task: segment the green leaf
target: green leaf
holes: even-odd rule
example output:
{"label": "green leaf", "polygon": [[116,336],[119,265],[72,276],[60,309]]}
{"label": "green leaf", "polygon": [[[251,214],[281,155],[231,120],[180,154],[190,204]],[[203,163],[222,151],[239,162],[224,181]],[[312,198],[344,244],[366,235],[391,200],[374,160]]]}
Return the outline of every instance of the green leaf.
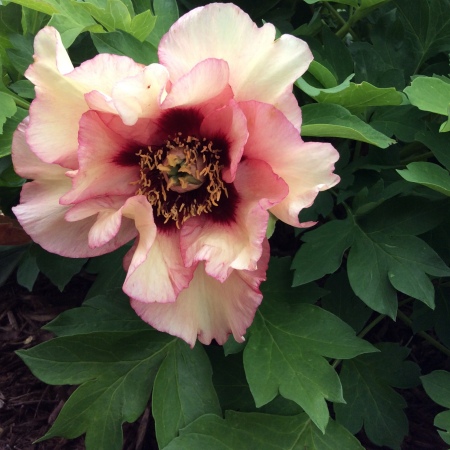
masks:
{"label": "green leaf", "polygon": [[442,201],[431,201],[425,198],[413,196],[398,196],[387,200],[367,214],[358,218],[358,222],[363,229],[367,233],[381,232],[387,235],[396,236],[419,235],[431,230],[440,224],[445,218],[446,211],[450,206],[450,202],[446,199]]}
{"label": "green leaf", "polygon": [[407,165],[405,170],[396,170],[405,180],[426,186],[445,195],[450,196],[450,175],[448,171],[434,163],[422,162],[414,162]]}
{"label": "green leaf", "polygon": [[148,10],[134,17],[133,18],[129,27],[128,32],[137,39],[141,41],[145,40],[150,34],[154,28],[156,23],[156,18],[149,9]]}
{"label": "green leaf", "polygon": [[57,0],[42,0],[38,1],[34,0],[13,0],[14,3],[27,7],[33,10],[39,11],[52,16],[53,13],[57,13],[59,8],[59,4]]}
{"label": "green leaf", "polygon": [[3,285],[16,268],[18,265],[23,255],[26,250],[27,246],[8,246],[0,245],[0,286]]}
{"label": "green leaf", "polygon": [[47,15],[38,11],[27,8],[22,6],[22,18],[21,22],[23,33],[24,35],[29,34],[35,35],[39,30],[45,26],[48,21]]}
{"label": "green leaf", "polygon": [[120,0],[106,0],[106,2],[102,2],[96,5],[95,2],[84,2],[80,3],[80,7],[82,7],[97,21],[104,26],[106,30],[113,31],[120,29],[128,32],[131,24],[131,17],[130,12],[125,4]]}
{"label": "green leaf", "polygon": [[355,293],[372,309],[395,319],[397,308],[397,296],[394,288],[425,303],[430,307],[434,307],[434,288],[426,274],[441,276],[450,275],[450,271],[437,254],[422,240],[414,236],[390,236],[380,232],[366,233],[361,228],[355,236],[355,241],[349,253],[347,264],[349,281]]}
{"label": "green leaf", "polygon": [[[349,48],[353,57],[355,76],[355,80],[358,82],[366,81],[378,87],[394,87],[399,90],[403,89],[405,85],[405,77],[402,69],[397,66],[397,60],[386,60],[385,52],[380,48],[366,42],[354,42]],[[382,28],[382,25],[377,26]]]}
{"label": "green leaf", "polygon": [[[332,211],[334,207],[334,200],[332,195],[328,190],[319,192],[312,205],[308,207],[301,210],[299,217],[300,222],[308,222],[310,221],[315,222],[319,222],[319,215],[326,219]],[[338,170],[337,166],[336,168],[337,172]]]}
{"label": "green leaf", "polygon": [[[294,84],[298,87],[304,92],[311,97],[316,99],[322,93],[333,93],[340,92],[350,86],[350,81],[353,77],[353,74],[343,81],[340,85],[329,88],[318,88],[311,85],[302,77],[297,80]],[[333,79],[335,78],[331,75]]]}
{"label": "green leaf", "polygon": [[442,370],[436,370],[426,375],[420,377],[424,388],[426,392],[431,399],[438,404],[447,408],[450,408],[450,372]]}
{"label": "green leaf", "polygon": [[20,285],[25,287],[31,292],[38,276],[39,272],[40,272],[37,264],[35,252],[33,250],[33,246],[30,246],[25,253],[22,258],[19,264],[17,272],[17,281]]}
{"label": "green leaf", "polygon": [[277,295],[274,299],[265,294],[264,301],[256,316],[250,331],[250,336],[244,352],[244,365],[248,382],[258,408],[276,397],[278,393],[300,405],[319,429],[324,431],[328,422],[329,414],[325,399],[335,402],[343,402],[342,391],[338,376],[325,358],[351,358],[359,354],[374,351],[373,347],[367,342],[356,337],[352,328],[330,313],[316,306],[295,302],[283,302]]}
{"label": "green leaf", "polygon": [[[208,347],[207,350],[213,369],[213,381],[221,406],[223,410],[236,410],[244,412],[258,412],[253,397],[249,388],[245,374],[243,363],[242,353],[224,355],[224,351],[220,348]],[[298,409],[294,414],[299,412],[300,408],[294,403]]]}
{"label": "green leaf", "polygon": [[[323,46],[320,52],[320,59],[322,63],[328,66],[332,70],[336,77],[337,83],[344,80],[355,71],[353,69],[354,65],[347,45],[330,30],[327,26],[322,26],[322,40]],[[319,55],[315,58],[319,60]]]}
{"label": "green leaf", "polygon": [[312,231],[306,233],[301,236],[304,243],[296,254],[291,267],[295,270],[293,284],[295,286],[301,285],[321,278],[327,274],[333,273],[338,269],[341,264],[344,252],[352,245],[353,240],[354,226],[352,222],[348,219],[343,221],[334,220],[323,225]]}
{"label": "green leaf", "polygon": [[436,415],[434,422],[434,425],[438,428],[439,428],[446,431],[437,430],[441,438],[448,444],[450,444],[450,411],[448,410],[440,413]]}
{"label": "green leaf", "polygon": [[130,305],[129,298],[121,290],[117,290],[90,298],[84,302],[82,306],[65,311],[49,323],[44,326],[45,329],[51,331],[59,337],[95,332],[134,331],[145,331],[152,328],[140,319]]}
{"label": "green leaf", "polygon": [[127,56],[139,63],[147,65],[153,63],[158,62],[156,47],[145,41],[141,43],[139,40],[123,31],[115,31],[115,32],[96,34],[91,33],[91,37],[96,48],[99,53],[110,53],[120,55]]}
{"label": "green leaf", "polygon": [[102,26],[91,20],[84,20],[77,15],[54,14],[47,25],[52,26],[57,29],[61,36],[63,44],[66,48],[70,47],[78,36],[85,31],[97,32],[99,33],[103,32]]}
{"label": "green leaf", "polygon": [[399,105],[402,103],[403,99],[402,95],[393,88],[378,88],[364,81],[360,84],[351,83],[347,88],[335,93],[323,92],[314,97],[316,101],[323,103],[332,103],[341,105],[350,110],[354,109],[365,108],[371,106],[388,106]]}
{"label": "green leaf", "polygon": [[6,5],[2,5],[0,9],[0,36],[7,38],[7,36],[11,34],[20,33],[21,29],[21,11],[22,9],[18,6],[11,3]]}
{"label": "green leaf", "polygon": [[185,427],[202,415],[211,413],[221,416],[221,408],[211,379],[212,373],[210,362],[201,345],[197,344],[192,350],[185,342],[176,339],[168,349],[167,354],[157,373],[153,389],[152,406],[152,412],[155,420],[156,434],[159,447],[163,448],[178,435],[178,430]]}
{"label": "green leaf", "polygon": [[321,307],[335,315],[348,324],[354,329],[356,333],[360,332],[372,313],[372,310],[365,305],[354,293],[351,288],[345,270],[340,272],[328,278],[325,284],[325,288],[329,291],[329,294],[323,297],[321,301]]}
{"label": "green leaf", "polygon": [[306,414],[288,417],[254,413],[243,413],[228,411],[224,419],[214,415],[205,415],[201,417],[180,432],[180,436],[172,441],[164,450],[194,450],[203,449],[226,450],[234,449],[245,450],[261,449],[270,450],[363,450],[357,439],[341,426],[330,419],[325,435],[311,422]]}
{"label": "green leaf", "polygon": [[12,118],[17,111],[17,108],[14,99],[10,96],[4,92],[0,92],[0,134],[4,133],[3,132],[3,126],[8,118]]}
{"label": "green leaf", "polygon": [[273,234],[274,233],[277,220],[277,219],[273,214],[269,212],[269,218],[267,227],[266,232],[266,237],[269,239]]}
{"label": "green leaf", "polygon": [[386,445],[395,450],[400,450],[400,445],[408,430],[408,422],[403,410],[407,406],[405,401],[401,395],[394,391],[393,387],[405,388],[414,386],[418,383],[419,367],[414,363],[403,360],[409,355],[409,349],[393,344],[384,343],[381,347],[381,353],[360,356],[348,361],[344,361],[340,375],[344,391],[345,404],[335,404],[336,420],[353,433],[357,433],[363,426],[367,435],[372,442],[380,446]]}
{"label": "green leaf", "polygon": [[78,3],[77,6],[82,7],[91,14],[94,19],[104,26],[106,30],[112,32],[120,30],[125,31],[140,41],[143,41],[152,31],[156,22],[156,18],[149,9],[148,9],[133,17],[132,18],[133,8],[131,3],[127,5],[122,0],[107,0],[100,2],[88,2]]}
{"label": "green leaf", "polygon": [[26,80],[20,80],[16,82],[9,85],[9,88],[20,96],[29,99],[34,99],[35,97],[35,93],[34,86],[30,81]]}
{"label": "green leaf", "polygon": [[285,415],[291,416],[303,412],[301,408],[294,402],[279,395],[273,400],[260,408],[257,409],[246,379],[243,363],[242,353],[234,354],[225,356],[222,349],[215,347],[207,347],[208,354],[213,367],[213,382],[223,410],[235,410],[243,412],[257,412],[270,414]]}
{"label": "green leaf", "polygon": [[310,303],[314,303],[323,296],[327,294],[327,291],[323,290],[313,283],[303,283],[303,286],[292,288],[292,274],[290,270],[291,262],[290,257],[280,258],[271,257],[269,267],[267,273],[267,281],[260,286],[264,297],[287,299],[293,296],[295,296],[297,302]]}
{"label": "green leaf", "polygon": [[448,110],[450,103],[450,84],[439,78],[435,77],[425,77],[421,76],[414,79],[411,84],[404,91],[412,104],[421,110],[428,111],[446,116],[448,116]]}
{"label": "green leaf", "polygon": [[97,274],[97,278],[91,287],[87,295],[87,298],[105,294],[109,291],[118,289],[120,290],[125,280],[126,273],[123,268],[123,258],[130,248],[127,246],[123,246],[111,253],[93,258],[90,259],[86,267],[87,271],[94,274]]}
{"label": "green leaf", "polygon": [[420,142],[427,146],[433,153],[440,163],[443,164],[450,172],[450,153],[448,150],[448,136],[437,132],[437,128],[436,130],[431,130],[421,131],[416,134],[415,139]]}
{"label": "green leaf", "polygon": [[424,114],[414,107],[410,105],[402,105],[394,107],[390,106],[378,108],[375,110],[370,120],[370,125],[382,133],[390,137],[394,135],[398,139],[405,142],[411,142],[417,139],[417,134],[421,131],[425,132],[426,130],[423,118]]}
{"label": "green leaf", "polygon": [[[443,370],[435,370],[427,375],[420,377],[425,390],[432,400],[438,404],[447,408],[450,408],[450,373]],[[450,410],[446,410],[436,415],[434,422],[435,426],[441,429],[438,432],[442,439],[448,444],[450,444]]]}
{"label": "green leaf", "polygon": [[8,48],[6,51],[12,64],[17,71],[22,74],[25,72],[28,67],[33,61],[33,37],[30,35],[24,36],[17,34],[8,36],[13,48]]}
{"label": "green leaf", "polygon": [[361,0],[360,10],[361,9],[366,9],[371,8],[375,6],[378,6],[391,0]]}
{"label": "green leaf", "polygon": [[302,136],[329,137],[336,137],[352,139],[368,143],[385,149],[395,141],[382,134],[360,119],[352,114],[342,106],[333,104],[318,103],[306,105],[302,107],[303,118],[302,131]]}
{"label": "green leaf", "polygon": [[179,14],[178,7],[176,0],[153,0],[153,8],[156,18],[156,22],[154,27],[151,33],[147,39],[154,47],[157,47],[162,37],[169,29],[172,24],[179,18]]}
{"label": "green leaf", "polygon": [[[334,0],[333,3],[337,3],[358,7],[358,0]],[[306,2],[304,3],[313,4],[317,3],[324,0],[303,0]]]}
{"label": "green leaf", "polygon": [[309,66],[307,74],[311,74],[324,88],[322,89],[313,87],[304,80],[305,76],[298,79],[295,84],[310,96],[317,95],[322,91],[327,92],[338,92],[349,86],[350,82],[354,75],[354,74],[348,75],[346,79],[339,85],[335,76],[327,67],[317,61],[313,60]]}
{"label": "green leaf", "polygon": [[403,38],[405,45],[409,45],[412,50],[408,55],[415,67],[414,74],[426,60],[440,52],[448,52],[450,45],[450,3],[446,0],[425,0],[413,3],[409,0],[394,0],[398,15],[404,27],[405,37]]}
{"label": "green leaf", "polygon": [[12,137],[17,127],[22,120],[27,116],[28,112],[24,109],[19,107],[13,117],[7,120],[3,127],[3,134],[0,135],[0,158],[11,154]]}
{"label": "green leaf", "polygon": [[56,338],[26,351],[18,351],[19,355],[29,367],[33,374],[48,384],[81,384],[68,400],[51,428],[40,441],[56,436],[72,439],[86,433],[85,444],[87,450],[120,450],[122,446],[122,422],[134,422],[142,413],[148,401],[157,369],[165,356],[168,347],[174,338],[151,330],[138,332],[101,332]]}
{"label": "green leaf", "polygon": [[72,277],[78,273],[87,261],[87,258],[69,258],[50,253],[38,247],[37,252],[37,264],[42,273],[48,277],[52,283],[56,285],[61,292],[67,284],[72,278]]}

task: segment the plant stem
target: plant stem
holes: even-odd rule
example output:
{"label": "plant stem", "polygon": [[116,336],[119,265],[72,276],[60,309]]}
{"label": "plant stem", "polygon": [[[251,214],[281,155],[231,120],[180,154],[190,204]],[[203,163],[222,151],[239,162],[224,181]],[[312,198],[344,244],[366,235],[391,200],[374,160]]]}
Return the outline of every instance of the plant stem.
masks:
{"label": "plant stem", "polygon": [[[345,26],[347,22],[346,22],[343,18],[336,10],[332,5],[330,5],[328,1],[324,1],[323,4],[328,10],[333,18],[339,22],[341,26]],[[357,41],[358,37],[355,32],[351,29],[349,29],[349,31],[353,38]]]}
{"label": "plant stem", "polygon": [[342,26],[346,24],[346,22],[342,17],[335,9],[332,5],[330,5],[328,1],[324,1],[323,4],[328,10],[331,14],[341,25]]}
{"label": "plant stem", "polygon": [[342,39],[343,38],[347,35],[348,32],[352,33],[351,27],[352,27],[354,20],[355,15],[352,15],[346,23],[336,32],[336,36]]}
{"label": "plant stem", "polygon": [[[440,351],[446,355],[450,357],[450,350],[435,339],[432,337],[427,333],[423,331],[418,331],[417,334],[418,335],[427,341]],[[411,328],[412,328],[412,322],[410,318],[405,314],[402,311],[398,310],[397,315],[401,320]]]}
{"label": "plant stem", "polygon": [[[362,338],[370,331],[380,322],[387,316],[380,314],[363,329],[358,335],[359,338]],[[332,367],[335,369],[342,361],[342,359],[337,359],[332,363]]]}
{"label": "plant stem", "polygon": [[26,101],[20,98],[16,97],[14,97],[14,100],[17,106],[27,110],[29,109],[30,104]]}
{"label": "plant stem", "polygon": [[425,159],[427,159],[434,156],[434,154],[430,151],[425,153],[424,153],[413,156],[402,161],[403,164],[406,165],[412,162],[422,161]]}
{"label": "plant stem", "polygon": [[362,338],[370,331],[380,322],[387,316],[385,315],[381,314],[378,316],[363,329],[358,335],[358,337]]}

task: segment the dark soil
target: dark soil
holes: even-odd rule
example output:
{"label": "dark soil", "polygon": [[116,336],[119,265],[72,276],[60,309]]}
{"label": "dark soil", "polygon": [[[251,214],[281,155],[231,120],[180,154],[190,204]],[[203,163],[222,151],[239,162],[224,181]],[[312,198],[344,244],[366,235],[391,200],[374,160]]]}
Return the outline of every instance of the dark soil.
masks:
{"label": "dark soil", "polygon": [[[75,387],[71,386],[49,386],[36,379],[14,351],[26,349],[52,338],[52,334],[41,329],[43,325],[54,318],[64,310],[80,305],[91,283],[89,279],[82,276],[76,277],[61,294],[45,277],[40,275],[32,294],[17,284],[14,276],[0,288],[0,450],[81,450],[85,448],[83,437],[74,440],[54,439],[34,444],[35,441],[46,433]],[[406,391],[400,391],[405,397],[408,404],[407,413],[410,425],[409,435],[404,440],[401,450],[443,450],[448,448],[440,438],[433,425],[434,416],[442,409],[431,401],[420,386]],[[424,374],[436,369],[448,369],[448,359],[419,337],[413,336],[407,327],[386,319],[367,337],[373,342],[387,341],[399,342],[412,348],[411,358],[419,362]],[[144,414],[135,424],[124,424],[124,450],[157,450],[153,421],[148,407]],[[372,444],[361,432],[358,437],[366,450],[385,450]]]}

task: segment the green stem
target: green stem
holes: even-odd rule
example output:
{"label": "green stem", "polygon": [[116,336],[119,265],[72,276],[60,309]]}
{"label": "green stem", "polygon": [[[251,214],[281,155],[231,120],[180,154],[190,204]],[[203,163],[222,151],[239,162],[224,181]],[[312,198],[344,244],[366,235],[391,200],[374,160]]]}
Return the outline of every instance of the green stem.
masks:
{"label": "green stem", "polygon": [[324,1],[323,4],[328,10],[333,17],[334,18],[339,22],[340,22],[341,26],[346,24],[346,22],[342,17],[335,9],[332,5],[330,5],[328,1]]}
{"label": "green stem", "polygon": [[23,99],[19,96],[10,90],[5,87],[0,87],[0,92],[3,92],[12,97],[14,101],[17,106],[27,110],[29,109],[30,103]]}
{"label": "green stem", "polygon": [[[450,350],[435,339],[432,337],[427,333],[423,331],[418,331],[417,334],[418,335],[427,341],[440,351],[446,355],[450,357]],[[405,314],[402,311],[398,310],[397,315],[401,320],[411,328],[412,328],[412,320]]]}
{"label": "green stem", "polygon": [[352,24],[358,20],[355,20],[356,14],[354,15],[352,15],[346,23],[336,32],[336,36],[342,39],[343,38],[347,35],[348,32],[353,33],[353,30],[352,32],[351,27],[354,25]]}
{"label": "green stem", "polygon": [[381,314],[378,316],[363,329],[358,335],[358,337],[362,338],[370,331],[380,322],[387,316],[385,315]]}
{"label": "green stem", "polygon": [[[378,315],[375,319],[368,324],[358,335],[358,337],[362,338],[370,331],[380,322],[387,316],[383,315]],[[332,363],[332,367],[335,369],[342,361],[342,359],[337,359]]]}
{"label": "green stem", "polygon": [[30,105],[27,101],[23,100],[24,99],[14,97],[14,100],[17,106],[22,108],[28,110]]}
{"label": "green stem", "polygon": [[434,157],[434,155],[431,151],[427,151],[429,152],[424,153],[409,157],[409,158],[402,160],[402,164],[406,165],[412,162],[423,161],[424,159],[427,160],[431,157]]}
{"label": "green stem", "polygon": [[[330,13],[332,17],[340,23],[341,27],[346,25],[347,22],[344,19],[336,10],[335,8],[326,1],[324,1],[323,4],[327,9]],[[349,29],[349,31],[352,36],[355,40],[358,40],[358,37],[355,32],[351,29]]]}

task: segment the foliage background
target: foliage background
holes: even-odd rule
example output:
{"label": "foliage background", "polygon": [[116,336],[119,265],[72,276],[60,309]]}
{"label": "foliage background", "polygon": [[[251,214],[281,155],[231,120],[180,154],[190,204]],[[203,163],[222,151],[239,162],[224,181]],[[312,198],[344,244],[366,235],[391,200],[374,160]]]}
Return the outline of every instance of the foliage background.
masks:
{"label": "foliage background", "polygon": [[[432,400],[443,407],[434,422],[443,441],[450,445],[450,375],[447,358],[450,354],[450,212],[450,119],[450,0],[342,0],[331,2],[312,0],[235,0],[260,25],[265,21],[274,23],[281,33],[290,33],[307,41],[316,57],[306,74],[294,84],[303,113],[302,137],[331,141],[341,154],[337,167],[342,182],[331,191],[321,193],[313,206],[301,212],[301,219],[319,221],[314,229],[296,230],[278,222],[271,238],[272,257],[267,282],[263,284],[264,300],[243,346],[231,340],[223,347],[196,345],[193,350],[180,340],[153,330],[134,314],[120,288],[124,278],[121,261],[126,248],[94,259],[67,259],[48,253],[35,244],[1,246],[0,283],[14,275],[20,284],[31,291],[40,271],[61,290],[80,270],[96,276],[83,305],[64,313],[45,327],[57,337],[19,354],[36,377],[50,384],[79,384],[43,440],[59,435],[70,439],[84,434],[87,450],[119,450],[122,445],[122,423],[138,420],[150,398],[159,449],[359,449],[364,448],[355,436],[362,429],[373,444],[399,450],[408,431],[404,394],[421,385]],[[13,0],[0,4],[0,132],[0,209],[8,216],[17,202],[23,180],[14,173],[10,156],[12,132],[25,116],[34,94],[33,86],[22,75],[32,60],[34,34],[47,24],[57,27],[75,65],[102,52],[127,55],[144,64],[157,62],[156,48],[161,37],[179,15],[205,2],[193,0]],[[396,319],[412,329],[409,341],[380,341],[373,330]],[[431,368],[410,355],[413,341],[425,340],[443,354]]]}

